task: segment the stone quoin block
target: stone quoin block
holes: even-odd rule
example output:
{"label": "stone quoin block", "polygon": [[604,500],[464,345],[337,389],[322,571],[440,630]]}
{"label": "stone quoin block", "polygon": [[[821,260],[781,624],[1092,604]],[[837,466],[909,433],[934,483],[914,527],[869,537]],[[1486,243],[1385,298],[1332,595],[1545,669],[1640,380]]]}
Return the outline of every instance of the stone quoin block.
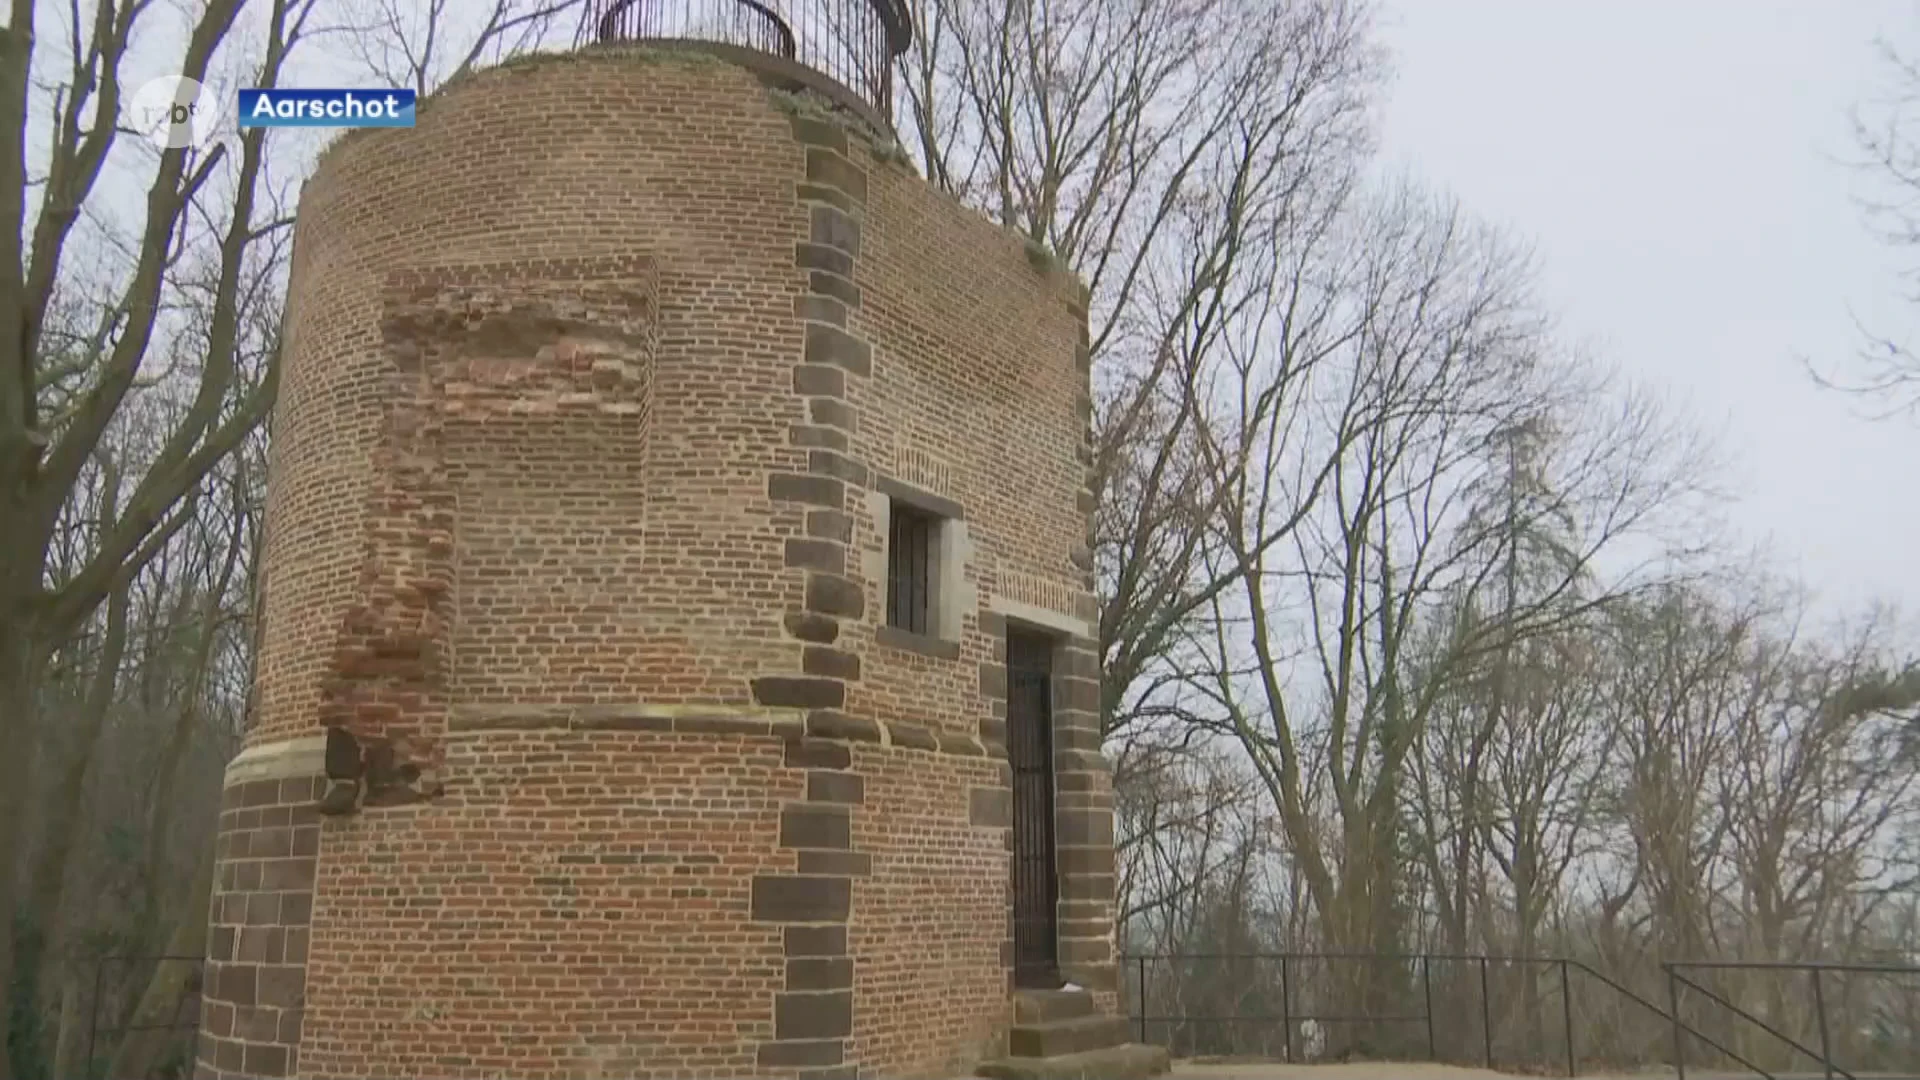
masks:
{"label": "stone quoin block", "polygon": [[888,729],[893,745],[900,747],[925,751],[938,751],[939,741],[933,732],[924,726],[903,722],[896,722],[888,725]]}
{"label": "stone quoin block", "polygon": [[840,627],[838,619],[810,612],[790,612],[783,618],[783,624],[788,634],[802,641],[829,645],[838,639]]}
{"label": "stone quoin block", "polygon": [[841,507],[844,499],[844,485],[839,479],[825,476],[776,473],[768,477],[768,497],[775,501],[794,502],[833,508]]}
{"label": "stone quoin block", "polygon": [[823,771],[813,771],[808,774],[807,797],[810,801],[859,805],[864,801],[864,780],[859,774]]}
{"label": "stone quoin block", "polygon": [[937,748],[940,753],[968,757],[981,757],[986,755],[986,750],[976,737],[960,733],[944,731],[934,731],[937,742]]}
{"label": "stone quoin block", "polygon": [[808,611],[820,614],[861,620],[865,613],[865,591],[861,584],[849,578],[837,575],[815,573],[807,577],[805,587],[805,606]]}
{"label": "stone quoin block", "polygon": [[801,319],[819,322],[834,327],[844,329],[848,321],[848,309],[845,303],[832,297],[811,295],[804,295],[795,299],[795,313]]}
{"label": "stone quoin block", "polygon": [[787,983],[790,989],[799,991],[851,990],[853,982],[853,960],[849,957],[807,957],[787,960]]}
{"label": "stone quoin block", "polygon": [[818,206],[813,209],[811,216],[811,238],[813,242],[838,249],[856,258],[860,255],[860,227],[858,222],[844,210],[827,206]]}
{"label": "stone quoin block", "polygon": [[872,871],[872,855],[860,852],[816,850],[804,850],[799,852],[796,867],[797,872],[804,875],[859,877],[868,876]]}
{"label": "stone quoin block", "polygon": [[780,923],[819,922],[844,922],[847,916],[850,897],[850,884],[842,878],[814,876],[783,876],[768,875],[753,878],[751,907],[754,921]]}
{"label": "stone quoin block", "polygon": [[795,265],[804,269],[818,271],[845,278],[853,277],[854,258],[842,250],[822,244],[804,242],[796,245],[795,254]]}
{"label": "stone quoin block", "polygon": [[809,709],[838,707],[845,701],[845,684],[838,679],[801,676],[767,676],[752,681],[752,691],[755,701],[766,706]]}
{"label": "stone quoin block", "polygon": [[807,401],[807,417],[815,424],[841,429],[848,432],[855,432],[858,426],[857,415],[852,408],[843,402],[829,398],[819,397]]}
{"label": "stone quoin block", "polygon": [[1111,876],[1115,871],[1114,849],[1110,846],[1091,847],[1061,848],[1057,856],[1057,865],[1061,874],[1078,874],[1102,876]]}
{"label": "stone quoin block", "polygon": [[847,932],[844,926],[795,926],[784,929],[785,956],[790,958],[817,956],[841,956],[846,954],[847,944]]}
{"label": "stone quoin block", "polygon": [[802,670],[807,675],[851,681],[858,681],[860,676],[860,657],[856,652],[811,645],[804,648],[802,654]]}
{"label": "stone quoin block", "polygon": [[832,477],[845,481],[850,487],[863,488],[869,485],[870,473],[867,467],[843,454],[829,450],[813,450],[808,453],[808,468],[813,474]]}
{"label": "stone quoin block", "polygon": [[[785,744],[784,764],[788,767],[815,770],[845,770],[851,765],[852,754],[844,744],[810,739],[793,739]],[[824,774],[817,772],[808,772],[810,786],[813,777]]]}
{"label": "stone quoin block", "polygon": [[795,140],[805,145],[820,147],[844,155],[848,152],[849,145],[846,130],[838,124],[825,120],[796,114],[791,120]]}
{"label": "stone quoin block", "polygon": [[794,393],[806,396],[821,396],[835,398],[845,396],[846,371],[841,368],[818,362],[807,362],[794,367],[793,380]]}
{"label": "stone quoin block", "polygon": [[807,536],[818,539],[829,540],[844,544],[852,541],[853,517],[841,510],[828,509],[808,510],[805,519],[805,531]]}
{"label": "stone quoin block", "polygon": [[[1009,732],[1033,720],[1007,694],[1007,633],[1036,626],[1054,637],[1059,974],[1112,996],[1112,795],[1096,733],[1100,673],[1089,635],[1089,341],[1079,283],[1032,266],[1022,240],[926,183],[844,102],[856,92],[756,67],[750,48],[719,56],[666,47],[592,50],[469,73],[430,97],[413,128],[355,132],[323,150],[298,204],[264,536],[255,707],[223,787],[210,900],[196,1077],[756,1076],[774,1078],[961,1075],[1007,1040],[1013,880]],[[898,545],[897,504],[945,519],[917,556]],[[897,626],[902,589],[925,586],[923,634]]]}
{"label": "stone quoin block", "polygon": [[803,183],[795,186],[796,195],[803,204],[822,203],[850,213],[860,210],[861,204],[838,189],[818,184]]}
{"label": "stone quoin block", "polygon": [[983,717],[978,723],[978,733],[982,743],[988,747],[990,751],[1004,756],[1005,752],[1006,725],[1003,719],[992,717]]}
{"label": "stone quoin block", "polygon": [[807,150],[806,173],[810,181],[837,189],[856,201],[864,201],[867,194],[867,175],[842,155],[831,151],[817,148]]}
{"label": "stone quoin block", "polygon": [[806,720],[806,734],[819,739],[837,739],[872,743],[881,741],[882,728],[878,721],[869,718],[854,716],[834,709],[823,709],[810,712]]}
{"label": "stone quoin block", "polygon": [[806,803],[787,806],[782,812],[780,834],[781,847],[842,850],[849,848],[851,841],[851,824],[849,812],[844,806]]}
{"label": "stone quoin block", "polygon": [[775,999],[775,1038],[780,1039],[817,1039],[843,1037],[852,1033],[852,993],[848,991],[782,993]]}
{"label": "stone quoin block", "polygon": [[836,1039],[789,1040],[761,1043],[757,1055],[757,1062],[761,1067],[834,1065],[844,1060],[844,1042]]}
{"label": "stone quoin block", "polygon": [[834,326],[815,324],[807,327],[804,357],[807,365],[831,365],[853,375],[866,376],[871,374],[872,364],[871,347],[864,341]]}
{"label": "stone quoin block", "polygon": [[813,272],[809,278],[809,288],[815,295],[834,298],[850,308],[859,309],[862,303],[862,293],[860,287],[842,275],[825,272]]}
{"label": "stone quoin block", "polygon": [[797,447],[808,448],[824,448],[845,452],[851,443],[846,432],[820,426],[793,424],[788,429],[790,444]]}

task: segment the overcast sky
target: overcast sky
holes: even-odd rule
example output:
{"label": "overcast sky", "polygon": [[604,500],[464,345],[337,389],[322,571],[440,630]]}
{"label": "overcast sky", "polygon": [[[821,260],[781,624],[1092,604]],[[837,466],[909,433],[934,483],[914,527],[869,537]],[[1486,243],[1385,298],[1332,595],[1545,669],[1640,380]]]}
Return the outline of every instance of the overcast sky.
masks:
{"label": "overcast sky", "polygon": [[1534,245],[1544,270],[1543,289],[1569,334],[1632,376],[1663,388],[1718,437],[1733,492],[1732,523],[1782,570],[1812,585],[1823,608],[1890,598],[1912,620],[1920,605],[1920,423],[1864,420],[1860,403],[1814,386],[1797,357],[1843,362],[1859,344],[1852,317],[1894,320],[1899,333],[1920,329],[1920,314],[1895,303],[1890,256],[1867,235],[1852,197],[1866,189],[1839,160],[1851,151],[1847,110],[1876,92],[1875,35],[1920,45],[1920,5],[1900,0],[1385,0],[1381,30],[1397,57],[1382,146],[1388,161],[1454,193],[1473,212],[1507,226]]}

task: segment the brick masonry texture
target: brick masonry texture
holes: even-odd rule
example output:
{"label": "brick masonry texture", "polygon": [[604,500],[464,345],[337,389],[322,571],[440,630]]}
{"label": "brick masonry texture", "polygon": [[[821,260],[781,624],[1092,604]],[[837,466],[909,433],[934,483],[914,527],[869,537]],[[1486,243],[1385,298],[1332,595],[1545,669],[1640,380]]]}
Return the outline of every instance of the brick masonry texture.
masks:
{"label": "brick masonry texture", "polygon": [[[355,813],[318,818],[319,778],[304,775],[231,784],[222,824],[200,1076],[831,1077],[946,1076],[1002,1049],[1010,1018],[1010,878],[1002,596],[1067,620],[1089,618],[1085,317],[1077,285],[1035,265],[1021,241],[936,192],[851,126],[708,56],[605,50],[524,61],[467,77],[422,104],[415,130],[354,133],[327,151],[301,202],[286,327],[289,355],[274,423],[259,703],[249,749],[346,727],[373,759],[410,766],[406,785],[370,784]],[[1063,973],[1111,1000],[1112,800],[1096,737],[1097,671],[1085,636],[1065,634],[1055,650]],[[887,631],[884,623],[884,499],[905,497],[965,522],[953,631],[935,641]]]}
{"label": "brick masonry texture", "polygon": [[211,1079],[298,1076],[298,1050],[303,1036],[304,979],[320,824],[315,805],[321,785],[315,778],[261,778],[227,786],[218,828],[199,1042],[200,1076]]}

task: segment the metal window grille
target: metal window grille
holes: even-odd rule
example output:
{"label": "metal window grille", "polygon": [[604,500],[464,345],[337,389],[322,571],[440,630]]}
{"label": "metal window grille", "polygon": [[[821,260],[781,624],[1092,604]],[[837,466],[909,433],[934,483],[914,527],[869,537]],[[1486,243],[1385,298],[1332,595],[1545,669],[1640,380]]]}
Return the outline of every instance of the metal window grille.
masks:
{"label": "metal window grille", "polygon": [[888,625],[916,634],[928,634],[936,521],[931,515],[895,502],[891,510],[889,526],[888,573]]}

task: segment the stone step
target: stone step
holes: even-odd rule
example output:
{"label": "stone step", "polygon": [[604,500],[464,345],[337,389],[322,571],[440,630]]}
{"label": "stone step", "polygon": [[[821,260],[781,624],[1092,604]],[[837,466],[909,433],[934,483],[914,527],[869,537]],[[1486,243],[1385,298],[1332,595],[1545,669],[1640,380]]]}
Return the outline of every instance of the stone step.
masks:
{"label": "stone step", "polygon": [[1014,994],[1016,1023],[1033,1024],[1091,1016],[1095,1011],[1095,1002],[1090,992],[1083,990],[1020,990]]}
{"label": "stone step", "polygon": [[1009,1031],[1009,1056],[1017,1058],[1042,1058],[1076,1054],[1120,1045],[1127,1042],[1130,1024],[1124,1017],[1092,1015],[1038,1023],[1016,1024]]}
{"label": "stone step", "polygon": [[1164,1047],[1136,1044],[1122,1044],[1084,1052],[1048,1057],[1014,1057],[983,1063],[976,1071],[976,1076],[1008,1080],[1144,1080],[1166,1074],[1170,1069],[1169,1055]]}

